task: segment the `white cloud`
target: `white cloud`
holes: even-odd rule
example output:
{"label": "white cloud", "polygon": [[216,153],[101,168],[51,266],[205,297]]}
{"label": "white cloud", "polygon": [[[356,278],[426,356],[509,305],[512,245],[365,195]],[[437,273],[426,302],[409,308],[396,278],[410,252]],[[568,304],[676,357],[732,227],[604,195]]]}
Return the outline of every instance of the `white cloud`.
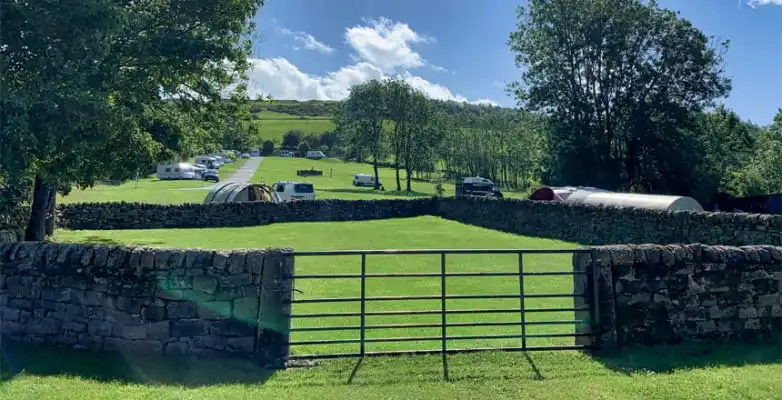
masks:
{"label": "white cloud", "polygon": [[436,65],[431,64],[430,67],[433,70],[439,72],[452,72],[447,69],[443,67]]}
{"label": "white cloud", "polygon": [[750,7],[755,8],[759,6],[770,5],[782,5],[782,0],[748,0],[747,3]]}
{"label": "white cloud", "polygon": [[[302,44],[306,49],[328,54],[333,53],[335,49],[317,40],[309,33],[298,31],[292,31],[285,28],[279,29],[279,33],[284,36],[291,37],[296,41]],[[297,46],[293,48],[297,50],[301,47]]]}
{"label": "white cloud", "polygon": [[406,24],[391,21],[385,18],[374,20],[366,20],[364,26],[358,25],[347,29],[345,33],[346,42],[355,50],[358,57],[377,66],[385,71],[390,72],[398,68],[408,69],[424,66],[425,62],[419,53],[413,51],[410,45],[420,43],[432,43],[434,39],[426,36],[420,35],[414,31]]}
{"label": "white cloud", "polygon": [[[254,97],[268,95],[278,99],[305,100],[341,100],[347,97],[352,86],[374,79],[380,80],[392,78],[402,79],[431,98],[435,99],[482,104],[498,105],[494,101],[487,99],[469,100],[463,95],[451,92],[448,88],[412,74],[409,70],[425,66],[437,71],[449,71],[442,67],[427,63],[424,58],[410,47],[411,44],[436,43],[436,39],[416,33],[406,24],[391,21],[385,18],[374,20],[366,20],[364,25],[347,28],[345,32],[346,43],[355,51],[350,56],[352,64],[344,66],[338,70],[321,75],[307,74],[284,58],[255,58],[250,60],[252,66],[248,74],[248,94]],[[293,37],[305,37],[303,32],[294,32],[283,28],[279,30],[280,34]],[[306,43],[302,40],[296,39],[306,47]]]}

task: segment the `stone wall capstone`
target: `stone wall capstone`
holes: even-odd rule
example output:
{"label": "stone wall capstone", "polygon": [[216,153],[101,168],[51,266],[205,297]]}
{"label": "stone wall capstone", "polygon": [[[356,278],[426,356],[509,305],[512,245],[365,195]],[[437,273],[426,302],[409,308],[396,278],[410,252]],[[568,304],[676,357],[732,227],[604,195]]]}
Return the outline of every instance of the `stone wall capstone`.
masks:
{"label": "stone wall capstone", "polygon": [[432,214],[433,199],[403,200],[329,200],[301,201],[277,204],[266,202],[244,202],[236,203],[165,205],[137,203],[87,203],[59,205],[57,211],[57,222],[60,227],[71,229],[87,230],[187,228],[230,227],[252,226],[288,222],[346,221],[415,217]]}
{"label": "stone wall capstone", "polygon": [[437,203],[435,215],[448,219],[468,224],[516,234],[556,239],[590,245],[605,245],[617,243],[656,243],[660,244],[695,243],[739,246],[753,244],[782,245],[782,215],[711,212],[661,211],[636,208],[624,208],[510,199],[499,200],[445,198]]}
{"label": "stone wall capstone", "polygon": [[[782,337],[782,247],[766,246],[711,246],[694,244],[690,245],[624,245],[593,248],[592,253],[575,253],[573,263],[575,270],[591,265],[590,260],[595,257],[594,267],[598,269],[600,296],[598,305],[599,321],[593,321],[592,331],[598,334],[596,344],[604,348],[641,344],[675,343],[690,340],[740,340]],[[576,291],[591,291],[590,282],[576,280]]]}
{"label": "stone wall capstone", "polygon": [[[286,344],[289,327],[278,316],[275,324],[265,323],[266,315],[279,315],[285,304],[266,301],[260,305],[264,289],[284,293],[285,287],[275,277],[293,273],[293,258],[283,256],[285,249],[218,251],[161,249],[100,245],[80,245],[37,242],[19,242],[0,246],[0,333],[12,341],[66,346],[78,349],[205,356],[220,354],[254,358],[266,364],[279,366],[287,354]],[[269,282],[263,282],[264,277],[271,277]]]}

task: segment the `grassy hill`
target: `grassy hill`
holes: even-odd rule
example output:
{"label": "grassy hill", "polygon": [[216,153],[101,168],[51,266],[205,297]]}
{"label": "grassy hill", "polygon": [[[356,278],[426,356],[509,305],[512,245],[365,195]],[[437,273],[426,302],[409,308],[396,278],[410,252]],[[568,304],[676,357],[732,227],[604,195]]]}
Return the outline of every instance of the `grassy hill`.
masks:
{"label": "grassy hill", "polygon": [[[274,100],[272,101],[257,101],[248,105],[251,119],[247,122],[255,126],[260,137],[264,140],[271,140],[278,144],[281,143],[282,137],[287,131],[298,130],[306,134],[312,133],[319,134],[336,129],[332,119],[342,103],[337,101],[312,100],[308,101],[284,100]],[[499,113],[516,112],[515,109],[467,104],[450,101],[435,101],[442,112],[453,116],[466,117],[483,115],[491,113]]]}

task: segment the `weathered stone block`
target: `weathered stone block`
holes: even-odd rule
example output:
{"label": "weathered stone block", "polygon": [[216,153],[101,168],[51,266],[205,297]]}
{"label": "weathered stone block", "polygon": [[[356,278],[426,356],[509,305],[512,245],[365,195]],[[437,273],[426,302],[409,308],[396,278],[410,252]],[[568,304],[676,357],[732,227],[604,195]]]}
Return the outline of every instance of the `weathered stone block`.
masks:
{"label": "weathered stone block", "polygon": [[167,314],[169,319],[181,319],[196,318],[196,307],[193,303],[186,301],[170,301],[167,306]]}
{"label": "weathered stone block", "polygon": [[147,325],[116,325],[113,327],[114,335],[121,338],[134,340],[143,339],[147,338]]}
{"label": "weathered stone block", "polygon": [[202,277],[194,277],[192,284],[192,290],[197,294],[206,294],[210,295],[215,293],[218,287],[218,281],[213,277],[204,276]]}
{"label": "weathered stone block", "polygon": [[254,353],[255,339],[251,337],[243,337],[239,338],[227,338],[227,347],[228,351],[234,352],[245,353],[249,354]]}
{"label": "weathered stone block", "polygon": [[163,343],[159,341],[149,340],[137,340],[132,343],[131,348],[134,353],[149,354],[153,354],[162,353],[164,348]]}
{"label": "weathered stone block", "polygon": [[199,305],[198,310],[198,318],[209,320],[216,320],[227,319],[231,317],[232,313],[232,306],[231,302],[205,302]]}
{"label": "weathered stone block", "polygon": [[154,340],[163,340],[171,338],[170,321],[160,321],[158,322],[152,322],[147,325],[147,338]]}
{"label": "weathered stone block", "polygon": [[110,336],[112,332],[112,324],[108,321],[94,320],[90,320],[87,326],[87,330],[90,336]]}
{"label": "weathered stone block", "polygon": [[198,319],[184,319],[180,320],[175,320],[171,322],[171,337],[191,337],[205,335],[209,332],[209,323],[206,321]]}
{"label": "weathered stone block", "polygon": [[244,297],[234,300],[233,305],[233,318],[239,320],[256,322],[258,318],[259,297]]}
{"label": "weathered stone block", "polygon": [[142,308],[142,315],[145,320],[150,321],[161,321],[166,319],[166,307],[153,305],[151,306],[146,306]]}

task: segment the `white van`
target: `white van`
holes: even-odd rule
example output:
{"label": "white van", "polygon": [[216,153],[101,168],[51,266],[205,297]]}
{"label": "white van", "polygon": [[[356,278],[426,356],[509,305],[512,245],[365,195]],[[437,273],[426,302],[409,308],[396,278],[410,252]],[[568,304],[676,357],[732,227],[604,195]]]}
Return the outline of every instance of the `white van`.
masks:
{"label": "white van", "polygon": [[199,179],[200,177],[195,167],[187,163],[179,163],[175,164],[161,164],[157,166],[157,177],[161,180],[186,180]]}
{"label": "white van", "polygon": [[210,169],[215,169],[220,167],[220,163],[218,159],[216,157],[210,156],[196,156],[194,162],[195,160],[195,164],[200,164],[205,166]]}
{"label": "white van", "polygon": [[282,202],[301,200],[315,200],[315,192],[314,187],[311,183],[303,182],[280,181],[272,185],[272,190],[278,194]]}
{"label": "white van", "polygon": [[319,160],[325,158],[325,154],[321,151],[308,151],[306,155],[306,159]]}
{"label": "white van", "polygon": [[[353,176],[353,186],[364,186],[375,187],[375,176],[361,173],[359,173]],[[381,186],[383,184],[378,181],[377,186]]]}

